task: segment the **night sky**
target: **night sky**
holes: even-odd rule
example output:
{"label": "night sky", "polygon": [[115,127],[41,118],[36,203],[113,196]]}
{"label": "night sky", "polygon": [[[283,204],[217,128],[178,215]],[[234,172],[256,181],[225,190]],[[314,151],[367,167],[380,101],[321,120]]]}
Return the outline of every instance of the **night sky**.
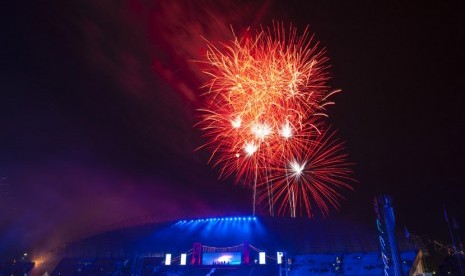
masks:
{"label": "night sky", "polygon": [[329,109],[330,121],[345,144],[355,171],[355,191],[344,193],[345,199],[339,212],[333,211],[328,219],[344,218],[374,224],[373,195],[386,192],[393,196],[399,226],[407,225],[411,233],[425,235],[449,242],[443,215],[443,206],[465,228],[465,109],[465,30],[465,4],[460,1],[379,3],[344,1],[303,1],[299,2],[269,1],[258,3],[223,1],[99,1],[5,1],[1,4],[0,69],[0,257],[30,249],[35,252],[57,247],[117,222],[148,215],[160,221],[189,217],[244,214],[251,213],[251,191],[228,180],[218,180],[218,170],[207,164],[209,151],[196,149],[205,142],[199,129],[195,128],[204,90],[200,88],[205,79],[197,60],[203,60],[206,49],[202,36],[212,41],[227,41],[232,38],[230,26],[240,35],[247,27],[269,26],[273,20],[292,23],[302,30],[307,25],[326,49],[332,68],[330,86],[344,90],[333,98],[337,104]]}

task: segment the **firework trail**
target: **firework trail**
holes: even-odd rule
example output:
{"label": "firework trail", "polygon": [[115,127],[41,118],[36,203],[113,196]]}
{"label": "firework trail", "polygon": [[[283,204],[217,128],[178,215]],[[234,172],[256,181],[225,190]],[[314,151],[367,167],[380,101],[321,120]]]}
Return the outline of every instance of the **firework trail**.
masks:
{"label": "firework trail", "polygon": [[[289,204],[290,216],[296,216],[297,205],[304,204],[304,211],[309,217],[313,214],[310,197],[324,214],[328,214],[328,204],[338,207],[340,195],[335,187],[351,187],[341,181],[349,178],[350,170],[346,168],[345,155],[339,155],[343,147],[328,140],[332,135],[327,133],[324,123],[326,106],[333,103],[327,99],[337,91],[330,90],[326,83],[329,79],[327,59],[324,50],[319,50],[318,43],[314,41],[307,28],[302,35],[298,35],[296,29],[291,26],[287,33],[283,24],[274,24],[272,29],[260,29],[254,37],[236,38],[231,42],[216,46],[209,42],[205,74],[210,78],[204,87],[209,90],[205,95],[205,106],[201,109],[202,119],[199,124],[208,140],[205,146],[212,150],[210,161],[215,166],[220,167],[220,174],[225,177],[235,175],[236,181],[253,187],[253,213],[255,213],[256,200],[268,204],[270,215],[274,214],[274,204],[281,203],[278,213],[283,213],[283,206]],[[302,174],[298,178],[289,166],[294,162],[302,162]],[[313,165],[318,165],[318,170],[313,171]]]}

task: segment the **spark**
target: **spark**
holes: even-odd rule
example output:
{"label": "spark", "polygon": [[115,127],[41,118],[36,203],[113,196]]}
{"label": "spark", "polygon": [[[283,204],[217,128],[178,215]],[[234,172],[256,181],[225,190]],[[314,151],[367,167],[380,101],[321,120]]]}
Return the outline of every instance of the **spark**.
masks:
{"label": "spark", "polygon": [[249,156],[253,155],[257,150],[257,146],[252,142],[249,142],[245,144],[244,149],[244,150],[247,154]]}
{"label": "spark", "polygon": [[291,169],[293,173],[293,176],[300,176],[305,166],[305,163],[301,164],[300,164],[296,161],[292,161],[290,164]]}
{"label": "spark", "polygon": [[268,124],[264,123],[265,124],[255,124],[253,125],[251,130],[252,132],[256,137],[256,138],[263,139],[270,135],[272,133],[272,129],[271,128]]}
{"label": "spark", "polygon": [[231,120],[231,125],[232,123],[233,128],[240,128],[241,126],[242,121],[240,117],[239,116],[237,117],[233,120]]}
{"label": "spark", "polygon": [[287,139],[291,137],[292,137],[292,129],[288,122],[286,122],[282,127],[280,132],[281,136],[285,138],[286,139]]}

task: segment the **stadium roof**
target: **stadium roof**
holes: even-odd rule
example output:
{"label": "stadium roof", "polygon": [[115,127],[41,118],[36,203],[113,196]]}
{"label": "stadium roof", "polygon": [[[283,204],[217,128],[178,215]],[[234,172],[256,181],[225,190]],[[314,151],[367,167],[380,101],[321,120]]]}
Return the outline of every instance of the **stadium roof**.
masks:
{"label": "stadium roof", "polygon": [[[292,254],[302,254],[370,252],[379,251],[378,239],[376,231],[376,225],[365,225],[343,220],[258,217],[225,217],[221,218],[207,218],[158,223],[115,230],[90,237],[67,247],[66,252],[75,256],[98,255],[117,255],[142,254],[158,252],[171,252],[175,253],[186,252],[192,248],[194,242],[198,242],[203,245],[215,247],[230,247],[247,242],[257,248],[267,251],[277,250],[286,251]],[[398,235],[398,243],[401,251],[414,250],[414,248],[403,235]]]}

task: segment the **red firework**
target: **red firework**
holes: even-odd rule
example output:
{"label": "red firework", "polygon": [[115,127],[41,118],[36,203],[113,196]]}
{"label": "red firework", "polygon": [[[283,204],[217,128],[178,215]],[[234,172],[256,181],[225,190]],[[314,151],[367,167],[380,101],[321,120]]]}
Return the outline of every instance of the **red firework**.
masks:
{"label": "red firework", "polygon": [[[241,180],[254,188],[254,213],[257,188],[266,191],[270,213],[274,214],[273,205],[281,201],[282,192],[278,189],[282,186],[277,172],[288,178],[287,163],[294,158],[305,156],[310,160],[327,149],[339,154],[339,147],[327,148],[323,145],[330,143],[322,139],[329,136],[320,132],[322,119],[325,115],[325,107],[331,103],[327,98],[337,91],[331,91],[325,82],[329,79],[327,70],[328,66],[324,50],[318,50],[318,43],[314,41],[307,28],[300,37],[292,26],[287,34],[281,23],[271,29],[260,29],[253,39],[235,39],[229,43],[216,47],[210,43],[207,58],[208,69],[206,73],[210,78],[207,84],[206,103],[201,111],[203,115],[200,125],[209,141],[204,145],[212,149],[210,162],[220,167],[222,176],[235,175],[237,181]],[[320,181],[314,183],[311,189],[300,190],[297,199],[309,197],[301,196],[303,192],[312,194],[318,207],[326,214],[328,209],[327,204],[338,206],[338,194],[329,186]],[[338,176],[337,170],[348,171],[341,161],[340,166],[319,171],[320,177],[315,179],[327,179],[326,184],[330,183],[331,177]],[[342,186],[340,180],[336,177],[332,183]],[[312,215],[311,208],[305,208],[307,215]],[[279,198],[273,197],[273,192],[279,194]],[[290,215],[296,216],[295,207]],[[305,200],[301,203],[306,205],[311,203]],[[328,161],[318,164],[332,164]],[[285,166],[280,170],[277,166]]]}
{"label": "red firework", "polygon": [[[278,206],[277,214],[285,214],[290,213],[292,217],[306,215],[310,217],[314,215],[315,209],[319,209],[324,216],[328,215],[329,210],[328,205],[339,208],[342,197],[340,191],[344,189],[353,189],[348,183],[352,182],[352,172],[348,166],[347,155],[342,151],[344,150],[343,143],[334,138],[335,132],[325,128],[321,128],[318,132],[308,133],[310,139],[306,139],[307,144],[302,147],[303,150],[295,151],[292,149],[285,155],[280,158],[270,159],[275,162],[268,165],[269,178],[259,183],[259,187],[267,187],[260,190],[262,192],[258,201],[272,200],[271,204]],[[268,197],[270,192],[273,197]]]}

